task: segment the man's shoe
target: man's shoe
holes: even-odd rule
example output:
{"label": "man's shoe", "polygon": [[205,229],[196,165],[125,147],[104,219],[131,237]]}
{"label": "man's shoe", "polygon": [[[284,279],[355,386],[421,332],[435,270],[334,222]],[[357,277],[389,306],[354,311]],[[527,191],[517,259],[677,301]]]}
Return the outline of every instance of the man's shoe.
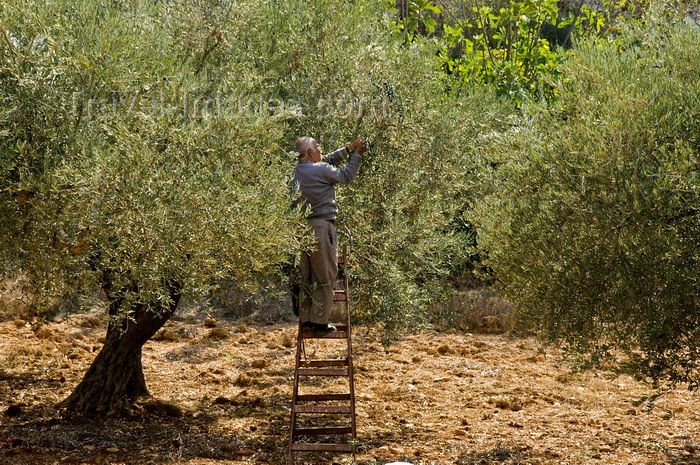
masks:
{"label": "man's shoe", "polygon": [[332,332],[336,331],[336,327],[332,325],[328,324],[318,324],[314,323],[313,326],[314,326],[313,330],[314,334],[314,336],[324,336]]}

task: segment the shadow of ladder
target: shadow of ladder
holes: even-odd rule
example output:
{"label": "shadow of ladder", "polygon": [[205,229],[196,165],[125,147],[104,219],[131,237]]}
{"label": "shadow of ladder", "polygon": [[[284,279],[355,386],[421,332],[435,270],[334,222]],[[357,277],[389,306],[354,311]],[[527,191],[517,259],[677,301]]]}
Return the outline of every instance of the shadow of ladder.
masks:
{"label": "shadow of ladder", "polygon": [[[357,450],[356,441],[357,440],[351,334],[350,305],[347,269],[347,246],[343,245],[341,253],[338,257],[339,270],[342,277],[340,289],[334,289],[334,303],[341,303],[344,308],[345,324],[337,325],[336,330],[323,336],[315,336],[311,330],[303,331],[299,322],[295,365],[294,385],[292,403],[290,437],[287,464],[294,465],[295,452],[321,452],[352,453],[354,462]],[[306,357],[305,341],[310,339],[345,339],[347,346],[345,357],[336,359],[310,359]],[[347,377],[348,392],[330,392],[307,394],[300,394],[300,382],[310,377]],[[320,426],[316,424],[312,427],[298,427],[298,421],[302,415],[323,418],[342,417],[345,424],[341,426],[333,425]],[[320,436],[336,440],[332,442],[311,442]]]}

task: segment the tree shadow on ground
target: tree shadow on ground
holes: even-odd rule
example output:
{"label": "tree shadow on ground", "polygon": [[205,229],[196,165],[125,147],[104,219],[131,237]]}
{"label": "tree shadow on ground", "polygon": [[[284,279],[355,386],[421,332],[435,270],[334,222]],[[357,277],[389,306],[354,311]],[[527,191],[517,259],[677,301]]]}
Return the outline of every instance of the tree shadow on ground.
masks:
{"label": "tree shadow on ground", "polygon": [[669,465],[700,465],[700,446],[688,446],[685,450],[681,451],[674,451],[667,454],[667,459],[665,463]]}
{"label": "tree shadow on ground", "polygon": [[[286,451],[284,418],[289,414],[279,409],[287,401],[279,396],[242,398],[223,405],[212,404],[202,405],[193,412],[184,412],[176,406],[150,399],[137,407],[138,413],[129,418],[62,418],[53,406],[37,405],[23,410],[7,427],[0,423],[0,462],[7,465],[60,463],[65,464],[81,464],[137,463],[152,464],[177,463],[198,458],[227,461],[247,459],[253,463],[280,463]],[[237,430],[220,426],[218,420],[224,416],[242,418],[251,425]]]}
{"label": "tree shadow on ground", "polygon": [[46,375],[46,372],[27,371],[19,373],[13,373],[7,372],[0,368],[0,382],[4,383],[6,388],[10,388],[18,390],[30,387],[43,386],[49,384],[57,384],[57,381]]}
{"label": "tree shadow on ground", "polygon": [[535,463],[541,463],[541,455],[529,452],[527,447],[509,444],[511,445],[499,445],[487,451],[471,451],[461,455],[453,462],[457,465],[489,465],[493,464],[506,465],[527,465]]}

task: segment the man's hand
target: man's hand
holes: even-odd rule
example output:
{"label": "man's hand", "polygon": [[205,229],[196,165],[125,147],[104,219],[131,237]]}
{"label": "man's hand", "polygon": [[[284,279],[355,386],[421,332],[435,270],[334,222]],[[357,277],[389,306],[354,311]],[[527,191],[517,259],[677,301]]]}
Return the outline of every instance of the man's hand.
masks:
{"label": "man's hand", "polygon": [[365,153],[368,150],[365,146],[365,138],[359,137],[357,137],[349,147],[351,151],[361,154]]}

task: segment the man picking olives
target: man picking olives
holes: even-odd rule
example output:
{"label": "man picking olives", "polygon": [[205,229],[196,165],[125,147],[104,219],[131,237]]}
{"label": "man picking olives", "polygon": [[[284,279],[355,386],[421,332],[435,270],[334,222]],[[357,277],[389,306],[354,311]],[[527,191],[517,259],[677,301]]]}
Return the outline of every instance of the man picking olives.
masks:
{"label": "man picking olives", "polygon": [[[302,203],[309,213],[306,217],[310,226],[309,233],[314,232],[314,245],[310,251],[302,251],[299,268],[301,283],[298,299],[299,315],[303,330],[313,330],[314,336],[323,336],[337,329],[328,323],[334,294],[333,287],[338,272],[337,255],[337,237],[334,223],[336,218],[337,210],[335,196],[335,184],[349,184],[357,174],[362,157],[366,150],[364,139],[358,137],[351,145],[322,156],[322,149],[316,140],[308,136],[299,138],[296,142],[295,149],[299,155],[294,170],[292,184],[301,194],[295,204]],[[351,154],[349,162],[343,169],[336,166],[346,154]]]}

